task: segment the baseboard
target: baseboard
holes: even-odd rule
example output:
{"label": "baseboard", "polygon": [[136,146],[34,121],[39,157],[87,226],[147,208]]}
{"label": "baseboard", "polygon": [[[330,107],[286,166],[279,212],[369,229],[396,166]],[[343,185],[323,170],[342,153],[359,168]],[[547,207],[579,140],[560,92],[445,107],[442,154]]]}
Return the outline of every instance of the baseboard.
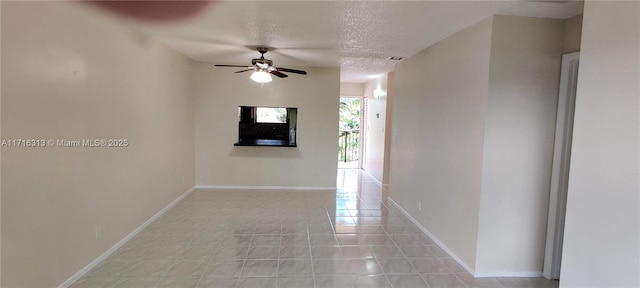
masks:
{"label": "baseboard", "polygon": [[505,272],[489,273],[477,272],[473,274],[476,278],[497,277],[539,277],[543,276],[541,271],[534,271],[532,272]]}
{"label": "baseboard", "polygon": [[82,277],[92,269],[100,263],[107,258],[131,239],[150,224],[161,216],[168,210],[174,206],[193,191],[196,189],[193,187],[181,195],[176,199],[170,203],[161,210],[115,244],[91,262],[58,286],[58,288],[66,288],[70,286]]}
{"label": "baseboard", "polygon": [[222,185],[197,185],[193,188],[198,189],[218,189],[241,190],[307,190],[311,191],[322,190],[336,190],[336,187],[326,187],[304,186],[244,186]]}
{"label": "baseboard", "polygon": [[474,269],[472,269],[465,263],[454,253],[427,229],[423,226],[411,215],[403,208],[396,202],[389,197],[387,201],[397,208],[414,224],[424,233],[437,245],[459,264],[468,272],[475,277]]}
{"label": "baseboard", "polygon": [[427,229],[423,226],[411,215],[403,208],[396,202],[389,197],[387,201],[397,208],[414,224],[434,242],[459,264],[472,275],[477,278],[496,277],[542,277],[542,271],[511,272],[500,272],[492,273],[476,272],[472,269],[465,263],[454,253]]}
{"label": "baseboard", "polygon": [[380,180],[379,180],[375,177],[366,171],[367,170],[362,169],[363,173],[364,173],[370,177],[370,178],[374,180],[374,182],[378,184],[378,185],[382,187],[383,185]]}

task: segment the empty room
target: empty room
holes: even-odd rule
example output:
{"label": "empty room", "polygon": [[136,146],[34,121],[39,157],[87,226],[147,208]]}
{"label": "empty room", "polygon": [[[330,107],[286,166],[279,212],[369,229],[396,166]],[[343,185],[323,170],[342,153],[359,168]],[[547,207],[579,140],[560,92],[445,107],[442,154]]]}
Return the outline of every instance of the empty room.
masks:
{"label": "empty room", "polygon": [[640,1],[507,0],[503,1],[0,1],[0,287],[114,287],[434,287],[640,287]]}

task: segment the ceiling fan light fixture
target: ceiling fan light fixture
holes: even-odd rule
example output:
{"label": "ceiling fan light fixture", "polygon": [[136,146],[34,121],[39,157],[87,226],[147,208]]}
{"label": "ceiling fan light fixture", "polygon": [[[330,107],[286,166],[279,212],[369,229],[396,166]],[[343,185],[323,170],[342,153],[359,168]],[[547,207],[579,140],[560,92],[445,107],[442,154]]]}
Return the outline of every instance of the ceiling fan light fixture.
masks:
{"label": "ceiling fan light fixture", "polygon": [[294,69],[279,67],[272,66],[273,62],[269,59],[264,58],[264,53],[265,53],[274,48],[260,47],[255,47],[261,55],[260,58],[252,59],[252,66],[239,65],[216,64],[213,66],[220,67],[226,67],[243,68],[243,70],[237,71],[234,73],[241,73],[245,72],[254,71],[250,77],[250,79],[258,83],[267,83],[272,81],[272,74],[280,78],[286,78],[289,76],[283,72],[289,73],[293,73],[303,75],[307,75],[306,71]]}
{"label": "ceiling fan light fixture", "polygon": [[250,79],[258,83],[267,83],[272,81],[272,79],[271,75],[267,72],[258,70],[258,71],[253,72],[251,76],[250,75]]}

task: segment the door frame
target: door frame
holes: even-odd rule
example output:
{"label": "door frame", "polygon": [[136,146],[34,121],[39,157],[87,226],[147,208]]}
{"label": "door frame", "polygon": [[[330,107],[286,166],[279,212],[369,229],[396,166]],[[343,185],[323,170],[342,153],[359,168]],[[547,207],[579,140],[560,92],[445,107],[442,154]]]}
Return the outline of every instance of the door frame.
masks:
{"label": "door frame", "polygon": [[558,100],[555,139],[550,188],[547,233],[543,271],[542,275],[548,279],[559,279],[562,256],[562,250],[566,209],[567,192],[569,176],[574,115],[575,109],[577,78],[580,51],[562,55],[561,77]]}
{"label": "door frame", "polygon": [[365,133],[365,129],[366,122],[365,124],[366,117],[364,117],[365,109],[365,103],[366,97],[362,96],[344,95],[340,95],[340,99],[345,98],[357,98],[361,99],[360,116],[360,130],[359,134],[360,139],[358,145],[358,165],[357,169],[363,169],[364,161],[363,163],[364,154],[365,138],[366,140]]}

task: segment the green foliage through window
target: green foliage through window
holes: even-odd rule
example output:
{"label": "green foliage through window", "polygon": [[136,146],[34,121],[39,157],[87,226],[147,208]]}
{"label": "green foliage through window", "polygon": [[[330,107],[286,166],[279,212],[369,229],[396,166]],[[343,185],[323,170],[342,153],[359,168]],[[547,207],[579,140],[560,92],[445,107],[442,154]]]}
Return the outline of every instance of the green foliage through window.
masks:
{"label": "green foliage through window", "polygon": [[286,108],[282,108],[278,107],[279,108],[265,107],[257,107],[257,123],[286,123],[287,114],[285,113],[287,112]]}
{"label": "green foliage through window", "polygon": [[340,131],[345,131],[360,130],[360,115],[362,100],[361,98],[340,98]]}
{"label": "green foliage through window", "polygon": [[339,126],[339,138],[338,157],[339,161],[346,162],[357,161],[359,158],[359,151],[358,147],[360,140],[360,116],[362,102],[362,98],[341,98],[340,101]]}

